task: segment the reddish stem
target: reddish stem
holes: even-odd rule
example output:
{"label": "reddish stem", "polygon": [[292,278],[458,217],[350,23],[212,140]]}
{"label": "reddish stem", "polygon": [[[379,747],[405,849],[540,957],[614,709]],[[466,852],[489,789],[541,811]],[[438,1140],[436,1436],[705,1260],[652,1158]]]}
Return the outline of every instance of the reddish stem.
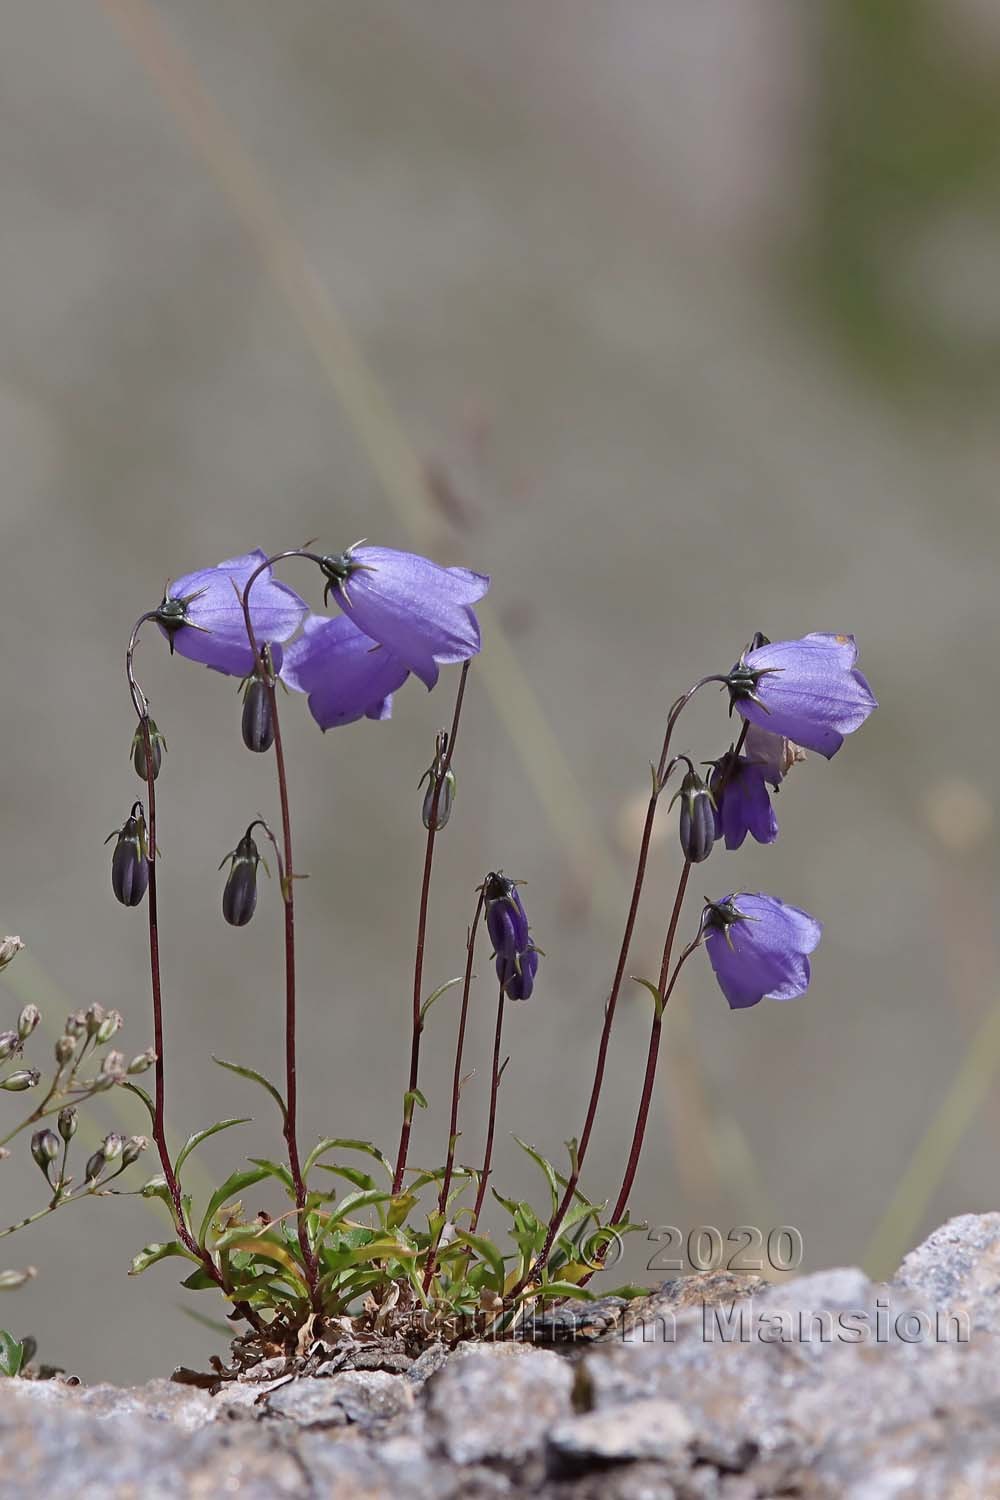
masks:
{"label": "reddish stem", "polygon": [[473,923],[468,934],[466,963],[454,1068],[448,1146],[446,1162],[438,1204],[438,1213],[442,1223],[429,1255],[423,1283],[424,1291],[428,1290],[434,1273],[437,1250],[444,1225],[453,1173],[455,1154],[458,1136],[458,1121],[461,1086],[461,1071],[470,995],[475,945],[485,900],[485,885],[480,885]]}
{"label": "reddish stem", "polygon": [[506,996],[503,983],[499,990],[491,1079],[491,1093],[488,1126],[483,1165],[469,1232],[475,1234],[485,1198],[492,1161],[499,1085],[503,1067],[500,1062],[500,1056],[504,1010]]}
{"label": "reddish stem", "polygon": [[451,729],[445,754],[436,770],[434,788],[429,815],[419,909],[413,980],[411,1042],[408,1089],[404,1101],[403,1115],[392,1189],[394,1195],[401,1191],[406,1165],[419,1072],[420,1047],[423,1025],[421,1014],[423,968],[428,910],[440,795],[452,762],[470,664],[467,660],[463,665],[457,693]]}

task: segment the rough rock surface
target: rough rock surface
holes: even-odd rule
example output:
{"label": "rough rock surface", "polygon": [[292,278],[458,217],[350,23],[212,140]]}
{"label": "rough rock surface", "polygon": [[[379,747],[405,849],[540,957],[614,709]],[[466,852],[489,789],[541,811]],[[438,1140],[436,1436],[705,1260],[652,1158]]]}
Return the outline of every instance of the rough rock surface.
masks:
{"label": "rough rock surface", "polygon": [[908,1256],[891,1284],[872,1284],[857,1269],[824,1272],[772,1287],[710,1275],[668,1284],[605,1330],[559,1352],[521,1344],[461,1348],[449,1357],[426,1356],[404,1375],[364,1369],[259,1386],[233,1383],[216,1395],[160,1380],[135,1390],[16,1380],[0,1384],[0,1439],[5,1487],[11,1494],[69,1493],[83,1500],[166,1500],[170,1497],[335,1497],[339,1500],[471,1500],[524,1495],[550,1500],[740,1500],[786,1495],[857,1500],[985,1500],[1000,1493],[1000,1213],[954,1219]]}

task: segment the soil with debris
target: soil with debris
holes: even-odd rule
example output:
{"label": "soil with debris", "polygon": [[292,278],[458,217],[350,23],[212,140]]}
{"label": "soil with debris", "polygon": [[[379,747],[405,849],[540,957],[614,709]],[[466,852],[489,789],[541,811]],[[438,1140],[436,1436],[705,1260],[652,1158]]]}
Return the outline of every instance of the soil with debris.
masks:
{"label": "soil with debris", "polygon": [[0,1384],[0,1426],[5,1484],[13,1494],[68,1493],[86,1500],[216,1496],[413,1500],[528,1496],[557,1500],[737,1500],[779,1496],[912,1500],[1000,1495],[1000,1214],[955,1218],[908,1257],[891,1283],[874,1284],[855,1268],[821,1272],[775,1286],[722,1273],[671,1281],[638,1303],[604,1302],[539,1316],[522,1341],[408,1351],[396,1338],[312,1329],[300,1349],[235,1359],[206,1377],[212,1389],[162,1380],[132,1390],[13,1379]]}

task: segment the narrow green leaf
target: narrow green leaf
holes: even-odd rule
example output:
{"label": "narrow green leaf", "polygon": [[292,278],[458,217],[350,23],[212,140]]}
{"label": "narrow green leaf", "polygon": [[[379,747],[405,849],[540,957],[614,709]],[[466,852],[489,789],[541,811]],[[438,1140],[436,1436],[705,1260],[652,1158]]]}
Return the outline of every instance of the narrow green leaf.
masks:
{"label": "narrow green leaf", "polygon": [[146,1246],[133,1257],[129,1273],[131,1275],[138,1275],[157,1262],[170,1257],[179,1257],[197,1263],[196,1257],[190,1253],[182,1243],[176,1240],[162,1243],[153,1243]]}
{"label": "narrow green leaf", "polygon": [[555,1171],[551,1163],[534,1148],[529,1145],[515,1134],[513,1139],[536,1163],[542,1171],[546,1179],[550,1192],[552,1213],[554,1214],[558,1206],[560,1197]]}
{"label": "narrow green leaf", "polygon": [[433,992],[423,1003],[420,1010],[420,1021],[422,1026],[427,1013],[433,1004],[451,988],[462,983],[464,976],[458,976],[448,981]]}
{"label": "narrow green leaf", "polygon": [[217,1133],[236,1125],[249,1122],[250,1117],[225,1119],[191,1135],[179,1152],[174,1167],[175,1175],[179,1176],[182,1165],[194,1149],[205,1140]]}
{"label": "narrow green leaf", "polygon": [[591,1301],[596,1300],[594,1293],[571,1282],[554,1280],[549,1282],[545,1282],[541,1287],[533,1289],[527,1289],[519,1295],[517,1300],[519,1304],[527,1300],[538,1300],[557,1297],[561,1299],[570,1298],[578,1300]]}
{"label": "narrow green leaf", "polygon": [[222,1205],[248,1187],[254,1185],[270,1174],[269,1167],[257,1164],[234,1171],[212,1195],[207,1206],[198,1235],[198,1243],[204,1246],[213,1218]]}
{"label": "narrow green leaf", "polygon": [[155,1126],[156,1119],[154,1102],[146,1090],[131,1080],[125,1079],[123,1083],[124,1088],[134,1094],[142,1100],[149,1114],[151,1123]]}
{"label": "narrow green leaf", "polygon": [[414,1105],[419,1105],[423,1110],[428,1108],[427,1099],[421,1090],[415,1088],[407,1091],[404,1095],[404,1111],[407,1111],[411,1116]]}
{"label": "narrow green leaf", "polygon": [[461,1231],[456,1231],[455,1242],[463,1244],[474,1251],[490,1268],[493,1274],[493,1290],[499,1294],[503,1293],[506,1277],[506,1270],[504,1258],[497,1246],[487,1238]]}
{"label": "narrow green leaf", "polygon": [[665,1002],[662,994],[660,990],[654,983],[639,976],[629,976],[632,980],[647,989],[653,998],[655,1013],[658,1020],[662,1015]]}
{"label": "narrow green leaf", "polygon": [[263,1158],[249,1158],[253,1165],[263,1167],[272,1176],[281,1181],[290,1194],[294,1196],[294,1183],[289,1169],[286,1165]]}
{"label": "narrow green leaf", "polygon": [[304,1169],[305,1175],[317,1161],[319,1157],[332,1149],[349,1149],[365,1153],[377,1160],[391,1179],[393,1175],[393,1168],[387,1157],[370,1141],[354,1138],[327,1138],[320,1142],[308,1155]]}
{"label": "narrow green leaf", "polygon": [[405,1223],[411,1211],[418,1201],[418,1195],[412,1192],[403,1191],[393,1197],[386,1218],[386,1224],[389,1229],[397,1229]]}
{"label": "narrow green leaf", "polygon": [[256,1082],[266,1090],[276,1102],[284,1122],[287,1113],[284,1100],[278,1089],[266,1078],[256,1070],[248,1066],[213,1057],[213,1061],[218,1065],[242,1077]]}

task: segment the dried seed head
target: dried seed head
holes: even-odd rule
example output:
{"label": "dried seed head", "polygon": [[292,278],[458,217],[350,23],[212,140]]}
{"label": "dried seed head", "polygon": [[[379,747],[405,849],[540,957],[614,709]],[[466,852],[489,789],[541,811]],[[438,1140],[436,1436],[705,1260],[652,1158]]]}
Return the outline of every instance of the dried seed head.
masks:
{"label": "dried seed head", "polygon": [[36,1005],[28,1003],[21,1010],[18,1021],[18,1035],[23,1042],[30,1036],[41,1020],[41,1013]]}
{"label": "dried seed head", "polygon": [[41,1076],[39,1070],[32,1068],[16,1071],[0,1082],[0,1089],[15,1092],[25,1091],[36,1086],[39,1082]]}
{"label": "dried seed head", "polygon": [[103,1006],[95,1001],[84,1013],[84,1024],[89,1037],[95,1037],[105,1018],[105,1012]]}
{"label": "dried seed head", "polygon": [[64,1106],[59,1112],[57,1120],[59,1133],[63,1140],[68,1143],[76,1132],[78,1124],[77,1109],[73,1106]]}
{"label": "dried seed head", "polygon": [[81,1009],[68,1016],[64,1024],[64,1033],[78,1039],[87,1029],[85,1014]]}
{"label": "dried seed head", "polygon": [[6,936],[0,942],[0,970],[4,969],[25,946],[19,936]]}
{"label": "dried seed head", "polygon": [[125,1145],[125,1138],[119,1133],[108,1133],[102,1145],[101,1150],[105,1161],[109,1162],[116,1159],[122,1155]]}
{"label": "dried seed head", "polygon": [[34,1133],[31,1139],[31,1154],[36,1163],[48,1179],[50,1165],[58,1156],[61,1150],[61,1144],[58,1136],[50,1129],[42,1129]]}
{"label": "dried seed head", "polygon": [[151,1046],[132,1059],[127,1068],[127,1074],[132,1075],[139,1074],[148,1070],[156,1062],[156,1053]]}
{"label": "dried seed head", "polygon": [[57,1039],[54,1048],[54,1053],[57,1064],[61,1067],[66,1065],[73,1058],[77,1045],[75,1037],[64,1035]]}
{"label": "dried seed head", "polygon": [[0,1063],[5,1062],[21,1050],[21,1039],[16,1031],[0,1031]]}
{"label": "dried seed head", "polygon": [[101,1063],[101,1068],[95,1083],[97,1090],[102,1091],[122,1082],[126,1075],[126,1064],[124,1054],[116,1050],[112,1050],[106,1054]]}
{"label": "dried seed head", "polygon": [[122,1162],[124,1166],[130,1166],[137,1160],[143,1151],[147,1149],[148,1141],[145,1136],[132,1136],[125,1142],[122,1152]]}
{"label": "dried seed head", "polygon": [[113,1009],[108,1011],[96,1032],[96,1042],[98,1046],[105,1044],[121,1027],[123,1023],[123,1018],[117,1010]]}

